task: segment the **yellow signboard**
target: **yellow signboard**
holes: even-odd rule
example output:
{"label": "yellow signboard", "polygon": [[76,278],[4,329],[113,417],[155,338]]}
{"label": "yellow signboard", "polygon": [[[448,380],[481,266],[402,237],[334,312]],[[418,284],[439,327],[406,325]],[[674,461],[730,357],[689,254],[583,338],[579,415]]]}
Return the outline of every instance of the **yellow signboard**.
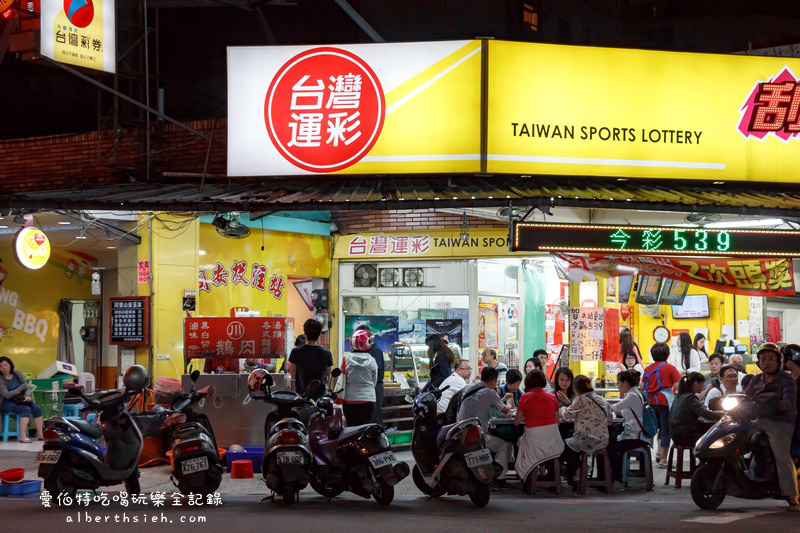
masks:
{"label": "yellow signboard", "polygon": [[800,141],[800,58],[697,54],[489,41],[487,171],[498,173],[752,181],[795,182],[800,178],[800,158],[796,157]]}
{"label": "yellow signboard", "polygon": [[20,230],[15,237],[14,246],[15,254],[18,261],[25,267],[29,269],[36,270],[40,269],[46,264],[50,257],[51,247],[48,239],[44,232],[35,227],[25,227]]}
{"label": "yellow signboard", "polygon": [[115,15],[115,0],[41,0],[41,54],[59,62],[114,73],[116,68]]}
{"label": "yellow signboard", "polygon": [[334,259],[384,259],[397,260],[447,258],[493,257],[516,255],[531,255],[530,252],[513,253],[509,251],[508,230],[501,228],[496,229],[471,229],[463,235],[460,229],[399,232],[365,233],[342,235],[337,238],[334,245]]}

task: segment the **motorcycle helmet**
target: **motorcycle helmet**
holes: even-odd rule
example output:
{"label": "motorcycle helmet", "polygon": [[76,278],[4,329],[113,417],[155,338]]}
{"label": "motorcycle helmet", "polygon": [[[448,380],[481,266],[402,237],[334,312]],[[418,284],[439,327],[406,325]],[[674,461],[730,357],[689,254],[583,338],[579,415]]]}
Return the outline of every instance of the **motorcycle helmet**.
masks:
{"label": "motorcycle helmet", "polygon": [[265,378],[267,374],[267,371],[263,369],[255,369],[249,374],[247,383],[250,393],[256,393],[263,392],[264,382]]}
{"label": "motorcycle helmet", "polygon": [[130,391],[141,391],[147,387],[148,381],[148,374],[147,370],[144,366],[136,364],[128,368],[123,375],[123,383],[126,389]]}
{"label": "motorcycle helmet", "polygon": [[351,336],[350,341],[351,351],[356,352],[368,352],[373,344],[373,335],[369,332],[365,330],[356,330]]}
{"label": "motorcycle helmet", "polygon": [[328,397],[320,397],[316,402],[316,407],[323,411],[326,416],[332,416],[334,411],[334,407],[333,400]]}
{"label": "motorcycle helmet", "polygon": [[784,347],[783,352],[784,360],[786,363],[791,362],[800,367],[800,345],[796,344],[789,344]]}
{"label": "motorcycle helmet", "polygon": [[761,356],[763,353],[770,352],[774,353],[777,355],[779,366],[781,363],[783,358],[783,354],[781,348],[777,344],[770,342],[762,344],[757,353],[757,358],[760,365],[761,360]]}

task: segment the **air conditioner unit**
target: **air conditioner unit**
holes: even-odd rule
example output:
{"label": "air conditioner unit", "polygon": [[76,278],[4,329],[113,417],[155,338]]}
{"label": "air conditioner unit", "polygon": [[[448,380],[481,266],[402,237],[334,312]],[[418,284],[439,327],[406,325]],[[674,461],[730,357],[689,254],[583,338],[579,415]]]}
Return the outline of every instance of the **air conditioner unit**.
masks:
{"label": "air conditioner unit", "polygon": [[413,267],[415,268],[404,268],[403,271],[402,283],[404,287],[421,287],[425,286],[424,272],[424,268]]}
{"label": "air conditioner unit", "polygon": [[378,281],[380,287],[396,287],[400,285],[401,273],[400,268],[378,268]]}
{"label": "air conditioner unit", "polygon": [[354,268],[354,287],[377,287],[378,273],[376,265],[372,264],[360,264]]}

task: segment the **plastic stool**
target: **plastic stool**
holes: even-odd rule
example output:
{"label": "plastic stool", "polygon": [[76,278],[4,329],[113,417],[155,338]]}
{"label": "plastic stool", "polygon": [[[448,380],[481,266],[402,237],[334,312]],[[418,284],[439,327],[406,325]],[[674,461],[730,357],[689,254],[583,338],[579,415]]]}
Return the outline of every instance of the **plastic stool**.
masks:
{"label": "plastic stool", "polygon": [[[654,483],[651,452],[650,448],[642,447],[625,452],[623,460],[623,482],[627,488],[628,478],[644,478],[646,490],[650,491],[654,490]],[[632,457],[638,458],[639,468],[635,470],[631,470],[630,466],[630,461]]]}
{"label": "plastic stool", "polygon": [[[584,495],[587,487],[596,487],[605,489],[607,493],[611,493],[612,483],[612,474],[609,456],[606,449],[599,449],[592,453],[580,452],[581,469],[581,473],[578,485],[578,494]],[[593,469],[598,458],[602,458],[603,477],[596,477],[592,478],[589,472],[589,458],[590,454],[592,458],[591,465]]]}
{"label": "plastic stool", "polygon": [[83,404],[63,404],[62,412],[64,417],[75,417],[82,418],[79,410],[86,406]]}
{"label": "plastic stool", "polygon": [[[556,494],[561,495],[562,491],[561,472],[560,457],[555,457],[536,466],[529,474],[525,481],[525,485],[529,495],[534,496],[538,487],[555,489]],[[540,480],[538,477],[545,473],[545,468],[549,466],[549,471],[553,476],[553,480]]]}
{"label": "plastic stool", "polygon": [[[674,476],[675,480],[675,488],[680,490],[682,479],[690,479],[696,468],[696,460],[694,454],[694,446],[690,445],[680,445],[676,446],[673,444],[669,451],[665,485],[670,485],[670,476]],[[684,452],[689,451],[689,471],[684,471]],[[677,451],[677,462],[674,469],[673,466],[674,451]]]}
{"label": "plastic stool", "polygon": [[[11,413],[5,413],[3,416],[3,421],[2,438],[3,442],[7,442],[9,437],[15,437],[19,440],[20,436],[19,432],[20,426],[20,422],[21,416]],[[16,425],[15,430],[12,431],[10,428],[10,421],[12,416],[16,416]]]}
{"label": "plastic stool", "polygon": [[236,460],[231,462],[231,478],[253,478],[253,466],[252,461],[248,460]]}
{"label": "plastic stool", "polygon": [[98,415],[98,414],[93,412],[86,414],[85,420],[90,423],[94,423],[97,421]]}

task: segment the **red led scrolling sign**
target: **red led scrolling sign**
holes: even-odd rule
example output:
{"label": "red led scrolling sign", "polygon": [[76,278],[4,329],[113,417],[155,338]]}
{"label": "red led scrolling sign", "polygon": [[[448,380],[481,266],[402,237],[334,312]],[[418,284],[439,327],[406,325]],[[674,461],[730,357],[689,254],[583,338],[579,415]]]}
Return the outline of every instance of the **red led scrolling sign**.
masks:
{"label": "red led scrolling sign", "polygon": [[708,256],[759,256],[800,257],[800,231],[790,230],[755,230],[688,228],[653,226],[624,226],[568,224],[528,223],[514,222],[512,234],[511,251],[582,252],[628,254],[649,254]]}

